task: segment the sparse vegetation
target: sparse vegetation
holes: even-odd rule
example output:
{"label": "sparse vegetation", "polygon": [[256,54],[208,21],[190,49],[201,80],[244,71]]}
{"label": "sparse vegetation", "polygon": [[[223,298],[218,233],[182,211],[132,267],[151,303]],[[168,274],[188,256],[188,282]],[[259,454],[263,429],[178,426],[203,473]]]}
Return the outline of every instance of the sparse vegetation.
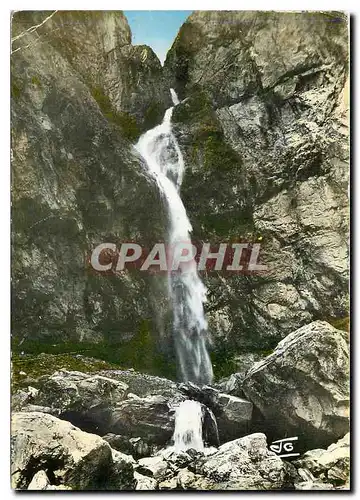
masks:
{"label": "sparse vegetation", "polygon": [[[167,359],[157,350],[156,341],[152,334],[150,321],[145,319],[141,323],[138,331],[131,340],[116,343],[100,342],[70,342],[54,344],[47,343],[43,341],[28,340],[19,346],[17,342],[13,342],[12,350],[13,374],[13,386],[20,386],[22,382],[28,378],[35,379],[44,374],[52,373],[62,368],[69,370],[88,371],[97,371],[105,369],[124,369],[129,368],[155,375],[164,376],[171,379],[176,377],[176,370],[175,363]],[[20,375],[21,370],[26,373],[26,377]]]}
{"label": "sparse vegetation", "polygon": [[42,86],[41,83],[40,79],[36,76],[34,75],[31,79],[31,83],[37,87],[41,87]]}
{"label": "sparse vegetation", "polygon": [[19,98],[21,93],[21,89],[19,85],[13,77],[11,80],[11,97],[16,100],[17,99]]}
{"label": "sparse vegetation", "polygon": [[93,97],[98,104],[105,117],[112,123],[118,127],[121,131],[124,136],[131,141],[136,141],[139,136],[141,132],[136,121],[135,117],[126,112],[119,112],[114,109],[108,96],[104,94],[101,88],[97,87],[92,87],[91,92]]}
{"label": "sparse vegetation", "polygon": [[345,316],[347,317],[337,318],[332,318],[327,320],[331,325],[337,329],[347,332],[350,332],[350,316]]}

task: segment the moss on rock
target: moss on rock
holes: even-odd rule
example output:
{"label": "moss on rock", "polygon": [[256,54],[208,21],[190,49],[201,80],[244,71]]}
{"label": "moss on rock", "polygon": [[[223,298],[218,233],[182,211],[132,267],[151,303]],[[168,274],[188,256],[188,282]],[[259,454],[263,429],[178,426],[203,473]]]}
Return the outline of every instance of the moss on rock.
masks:
{"label": "moss on rock", "polygon": [[[140,324],[138,331],[129,341],[110,342],[106,341],[97,342],[81,342],[71,341],[54,344],[49,338],[48,342],[28,339],[20,343],[16,340],[13,341],[12,350],[12,384],[13,388],[24,385],[29,385],[29,379],[36,379],[42,375],[53,373],[57,370],[63,369],[87,372],[93,372],[108,369],[123,369],[134,368],[135,370],[172,379],[176,378],[176,368],[174,360],[170,359],[158,349],[157,341],[154,336],[151,321],[145,318]],[[26,375],[21,375],[21,371]]]}
{"label": "moss on rock", "polygon": [[350,316],[344,316],[346,317],[336,318],[332,318],[325,320],[337,329],[347,332],[350,332]]}
{"label": "moss on rock", "polygon": [[108,96],[104,94],[104,93],[100,87],[91,87],[91,93],[93,97],[98,104],[105,117],[112,123],[116,125],[121,131],[124,136],[131,141],[136,141],[140,135],[141,132],[137,123],[136,118],[129,113],[116,111],[112,105],[110,100]]}
{"label": "moss on rock", "polygon": [[234,191],[233,187],[243,175],[243,162],[241,156],[226,142],[223,131],[218,119],[209,94],[198,86],[188,98],[175,108],[173,118],[176,133],[180,136],[186,148],[186,162],[187,168],[182,187],[182,195],[189,214],[197,214],[192,221],[195,239],[211,238],[213,242],[226,238],[248,237],[253,234],[255,230],[252,218],[252,211],[249,207],[250,199]]}

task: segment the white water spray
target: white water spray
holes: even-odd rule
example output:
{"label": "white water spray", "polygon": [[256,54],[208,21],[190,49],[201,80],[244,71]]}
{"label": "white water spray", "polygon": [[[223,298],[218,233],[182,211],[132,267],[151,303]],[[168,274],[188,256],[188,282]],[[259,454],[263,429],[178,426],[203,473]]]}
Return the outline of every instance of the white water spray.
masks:
{"label": "white water spray", "polygon": [[174,444],[173,448],[176,452],[185,451],[191,448],[199,451],[203,451],[204,447],[202,431],[202,423],[203,419],[202,408],[199,402],[190,400],[185,400],[176,408],[175,415]]}
{"label": "white water spray", "polygon": [[[211,383],[213,376],[212,365],[206,348],[207,336],[207,323],[204,313],[203,304],[206,300],[206,289],[198,275],[195,260],[186,263],[186,272],[182,272],[182,266],[180,262],[180,272],[169,273],[169,296],[172,302],[174,318],[173,323],[173,335],[182,378],[200,384],[206,384]],[[141,136],[135,147],[144,159],[151,174],[155,179],[162,194],[165,198],[168,206],[170,223],[168,238],[169,246],[191,241],[190,235],[192,228],[179,193],[184,173],[184,161],[176,139],[171,130],[171,118],[174,107],[170,107],[166,112],[162,123]],[[170,89],[174,106],[180,103],[174,90]]]}

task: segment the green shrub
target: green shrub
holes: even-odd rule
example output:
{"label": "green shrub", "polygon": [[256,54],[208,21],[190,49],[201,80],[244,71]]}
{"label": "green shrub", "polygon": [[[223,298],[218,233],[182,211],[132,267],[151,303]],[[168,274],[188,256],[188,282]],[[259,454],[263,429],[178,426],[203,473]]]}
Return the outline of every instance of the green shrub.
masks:
{"label": "green shrub", "polygon": [[216,117],[212,105],[211,99],[207,92],[199,88],[200,89],[193,89],[191,96],[175,108],[173,115],[173,122],[188,123],[202,123],[213,124],[217,130],[218,129]]}

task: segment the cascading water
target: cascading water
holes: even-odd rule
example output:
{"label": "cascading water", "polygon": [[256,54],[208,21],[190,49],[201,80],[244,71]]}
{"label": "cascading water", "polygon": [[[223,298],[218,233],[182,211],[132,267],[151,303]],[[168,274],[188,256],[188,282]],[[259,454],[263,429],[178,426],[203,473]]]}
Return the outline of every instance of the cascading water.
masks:
{"label": "cascading water", "polygon": [[173,437],[174,441],[173,449],[177,452],[184,451],[191,448],[199,451],[203,451],[204,447],[202,431],[202,427],[203,417],[202,408],[199,402],[190,400],[185,400],[176,408],[175,415],[175,428]]}
{"label": "cascading water", "polygon": [[[169,296],[172,302],[174,316],[173,321],[173,329],[174,341],[181,374],[183,380],[203,384],[211,383],[213,376],[213,371],[206,345],[207,339],[207,323],[204,313],[203,304],[206,300],[206,289],[198,275],[195,260],[186,263],[186,269],[180,262],[180,270],[168,273],[169,289]],[[171,119],[174,107],[170,107],[166,112],[162,123],[141,136],[135,147],[144,159],[150,172],[155,179],[162,194],[165,198],[168,206],[170,223],[168,238],[169,246],[174,246],[178,243],[191,242],[190,235],[192,228],[179,193],[184,171],[184,162],[180,149],[171,129]],[[174,90],[170,89],[174,106],[180,103]]]}

